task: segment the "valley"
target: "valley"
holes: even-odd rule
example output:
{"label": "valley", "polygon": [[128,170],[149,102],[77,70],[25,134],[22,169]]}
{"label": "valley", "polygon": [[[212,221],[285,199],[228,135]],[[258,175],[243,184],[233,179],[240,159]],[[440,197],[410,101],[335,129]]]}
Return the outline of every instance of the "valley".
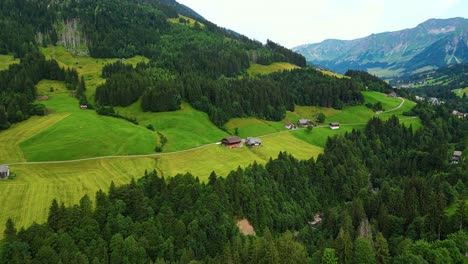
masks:
{"label": "valley", "polygon": [[[319,107],[296,106],[294,112],[287,112],[285,120],[277,122],[250,118],[235,118],[226,123],[224,131],[213,125],[205,113],[196,110],[184,102],[181,110],[161,113],[142,112],[138,101],[127,107],[116,107],[116,111],[123,116],[135,118],[139,125],[120,119],[97,115],[94,111],[80,109],[76,100],[61,82],[43,80],[38,85],[38,94],[48,96],[48,100],[40,101],[52,112],[46,116],[32,118],[0,132],[0,141],[3,147],[0,151],[0,164],[10,164],[11,171],[16,175],[15,179],[0,182],[0,193],[14,194],[1,197],[0,205],[9,213],[0,215],[0,222],[5,222],[7,217],[12,217],[19,226],[28,226],[34,222],[45,221],[51,199],[56,198],[67,205],[75,205],[85,193],[92,197],[98,189],[106,190],[112,181],[118,185],[143,176],[144,172],[155,170],[162,175],[174,175],[188,172],[205,182],[210,174],[213,170],[219,175],[224,175],[239,166],[243,167],[255,161],[262,164],[277,156],[280,151],[287,152],[300,159],[316,158],[322,151],[328,137],[343,134],[354,129],[361,129],[374,114],[371,110],[363,106],[351,106],[341,110]],[[73,56],[60,47],[50,47],[41,51],[48,56],[53,56],[60,64],[75,68],[85,78],[91,95],[94,86],[103,81],[99,74],[104,64],[112,61]],[[240,137],[260,136],[264,146],[257,148],[227,149],[214,144],[229,133],[233,134],[236,128]],[[311,131],[304,129],[293,131],[286,130],[284,123],[288,121],[295,122],[301,118],[313,118],[319,111],[326,115],[325,123],[340,122],[342,126],[340,130],[331,130],[325,125],[316,127]],[[374,103],[380,101],[386,109],[397,108],[401,99],[387,97],[383,94],[375,92],[363,92],[366,102]],[[394,114],[401,117],[402,123],[418,128],[421,124],[418,119],[404,117],[400,115],[414,106],[414,102],[406,102],[403,107],[391,113],[378,115],[385,120]],[[154,149],[158,140],[158,131],[168,139],[162,153],[155,153]],[[130,63],[144,60],[144,57],[125,60]],[[145,128],[151,124],[155,131]],[[284,68],[273,66],[277,71]]]}

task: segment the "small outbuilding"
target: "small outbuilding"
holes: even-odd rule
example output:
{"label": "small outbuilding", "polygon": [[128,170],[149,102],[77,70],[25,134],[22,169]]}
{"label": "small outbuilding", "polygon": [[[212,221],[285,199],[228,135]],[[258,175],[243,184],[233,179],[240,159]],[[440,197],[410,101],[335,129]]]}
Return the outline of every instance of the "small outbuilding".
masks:
{"label": "small outbuilding", "polygon": [[290,130],[292,130],[297,129],[296,125],[290,122],[286,122],[285,124],[285,128],[286,128]]}
{"label": "small outbuilding", "polygon": [[9,167],[4,165],[1,165],[0,168],[0,178],[5,179],[3,178],[8,178],[10,175]]}
{"label": "small outbuilding", "polygon": [[242,139],[237,136],[230,136],[226,137],[221,140],[221,144],[224,146],[231,148],[237,148],[242,146]]}
{"label": "small outbuilding", "polygon": [[329,123],[330,130],[331,129],[335,130],[333,129],[339,129],[340,126],[338,122],[331,122],[333,123]]}
{"label": "small outbuilding", "polygon": [[247,137],[247,139],[245,141],[246,144],[251,147],[260,146],[262,145],[262,142],[260,138]]}
{"label": "small outbuilding", "polygon": [[302,127],[307,127],[313,125],[312,121],[308,119],[301,119],[298,121],[298,125]]}
{"label": "small outbuilding", "polygon": [[458,164],[461,159],[462,153],[462,151],[454,151],[451,161],[452,161],[452,164]]}
{"label": "small outbuilding", "polygon": [[80,109],[83,109],[84,110],[88,108],[88,106],[86,105],[80,105]]}

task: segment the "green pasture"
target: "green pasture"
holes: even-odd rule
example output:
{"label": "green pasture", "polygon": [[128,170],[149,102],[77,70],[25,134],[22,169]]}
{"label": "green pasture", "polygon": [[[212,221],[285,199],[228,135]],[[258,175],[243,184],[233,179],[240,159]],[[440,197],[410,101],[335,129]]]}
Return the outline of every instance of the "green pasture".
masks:
{"label": "green pasture", "polygon": [[[95,91],[97,86],[105,81],[101,76],[103,67],[107,64],[115,62],[120,59],[114,58],[107,59],[97,58],[93,58],[86,56],[76,56],[69,52],[62,46],[50,46],[43,48],[42,46],[41,51],[47,59],[54,59],[58,62],[60,66],[67,68],[72,68],[76,69],[80,76],[84,77],[87,90],[85,91],[89,101],[94,102]],[[147,58],[140,56],[135,56],[135,57],[123,60],[123,62],[135,65],[140,62],[149,62]]]}
{"label": "green pasture", "polygon": [[299,68],[299,67],[293,64],[286,62],[277,62],[269,65],[264,65],[253,63],[250,66],[247,70],[247,74],[250,76],[261,75],[266,75],[275,72],[294,69]]}
{"label": "green pasture", "polygon": [[67,94],[57,94],[55,95],[50,95],[48,100],[40,102],[57,113],[68,113],[68,116],[39,132],[33,136],[23,141],[19,144],[24,156],[27,161],[48,161],[65,160],[86,158],[100,156],[114,155],[147,154],[154,153],[154,149],[156,145],[157,136],[154,132],[121,119],[97,115],[94,111],[88,110],[81,110],[76,99]]}
{"label": "green pasture", "polygon": [[128,107],[115,107],[116,111],[121,115],[134,118],[138,121],[141,126],[145,127],[150,124],[154,127],[154,130],[163,134],[168,140],[167,145],[163,147],[163,152],[182,150],[187,149],[206,144],[218,142],[228,134],[217,127],[210,121],[206,113],[196,110],[186,103],[181,103],[181,110],[169,112],[151,113],[153,112],[142,112],[139,100],[137,102]]}
{"label": "green pasture", "polygon": [[42,80],[36,85],[37,91],[38,96],[45,95],[50,95],[66,93],[70,93],[70,90],[68,90],[64,82],[52,80]]}
{"label": "green pasture", "polygon": [[19,63],[20,61],[20,60],[15,58],[13,57],[15,56],[11,55],[0,54],[0,71],[2,71],[8,69],[10,65]]}

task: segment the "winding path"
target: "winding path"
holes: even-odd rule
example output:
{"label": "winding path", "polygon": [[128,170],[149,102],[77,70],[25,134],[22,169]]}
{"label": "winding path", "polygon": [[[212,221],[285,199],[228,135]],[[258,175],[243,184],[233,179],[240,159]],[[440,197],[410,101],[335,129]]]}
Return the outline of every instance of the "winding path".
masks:
{"label": "winding path", "polygon": [[[76,162],[98,160],[102,159],[121,158],[130,158],[151,157],[155,157],[159,156],[177,154],[191,151],[204,148],[210,146],[219,144],[219,142],[202,145],[188,149],[176,151],[168,152],[147,154],[127,155],[115,155],[95,157],[79,159],[68,160],[60,161],[51,161],[29,162],[20,162],[4,164],[8,166],[17,165],[42,164],[55,164],[72,163]],[[299,128],[295,130],[284,130],[264,135],[258,136],[261,138],[283,133],[300,130],[307,129],[305,128]],[[402,107],[405,102],[405,98],[397,97],[402,100],[399,106],[390,110],[379,113],[380,114],[391,112],[397,110]],[[368,122],[363,122],[361,123],[356,123],[340,124],[341,126],[364,125]],[[409,117],[400,119],[401,120],[405,120],[417,118],[418,117]],[[324,128],[329,127],[326,125],[321,125],[314,128]]]}
{"label": "winding path", "polygon": [[401,97],[396,97],[399,98],[401,101],[401,103],[395,108],[385,111],[384,111],[377,114],[382,114],[390,112],[397,110],[401,108],[405,102],[405,99]]}

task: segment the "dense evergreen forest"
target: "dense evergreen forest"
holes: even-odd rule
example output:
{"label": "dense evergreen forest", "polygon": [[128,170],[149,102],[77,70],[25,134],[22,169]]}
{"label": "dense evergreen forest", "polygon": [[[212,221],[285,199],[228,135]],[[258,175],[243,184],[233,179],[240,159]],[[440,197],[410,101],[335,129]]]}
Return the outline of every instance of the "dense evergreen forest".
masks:
{"label": "dense evergreen forest", "polygon": [[379,78],[373,75],[368,73],[369,72],[354,70],[348,70],[345,74],[345,76],[348,76],[352,78],[361,82],[361,83],[365,85],[364,89],[367,89],[384,93],[388,93],[393,91],[393,87],[389,84],[385,82],[384,82]]}
{"label": "dense evergreen forest", "polygon": [[[118,187],[111,183],[109,192],[97,191],[94,205],[88,196],[84,196],[78,205],[67,207],[54,200],[50,207],[47,223],[33,225],[26,229],[16,230],[13,220],[7,222],[1,252],[1,263],[190,263],[289,263],[463,263],[468,239],[466,223],[468,215],[466,207],[468,167],[465,161],[450,165],[450,158],[454,149],[462,149],[466,144],[468,123],[451,115],[450,110],[442,106],[432,107],[422,104],[414,110],[422,117],[424,126],[416,131],[400,124],[395,116],[384,122],[377,118],[370,120],[364,131],[353,131],[345,135],[328,139],[324,153],[314,160],[299,161],[286,153],[280,153],[277,159],[271,160],[265,165],[253,164],[244,169],[238,168],[224,177],[211,173],[208,182],[200,182],[197,177],[189,174],[163,177],[155,172],[146,172],[140,180]],[[235,224],[236,219],[248,218],[255,228],[258,236],[242,236]],[[311,223],[318,214],[322,221]],[[447,207],[454,207],[448,214]]]}
{"label": "dense evergreen forest", "polygon": [[100,105],[121,106],[127,106],[135,102],[142,96],[141,106],[144,111],[170,111],[179,109],[180,100],[185,100],[198,109],[207,113],[215,125],[221,126],[231,118],[252,116],[269,120],[283,120],[287,110],[294,111],[294,104],[303,105],[315,105],[340,109],[346,105],[360,104],[364,101],[359,89],[365,86],[359,81],[345,78],[341,79],[324,75],[320,72],[310,68],[297,69],[254,78],[245,76],[241,78],[233,78],[221,77],[217,79],[212,79],[192,71],[180,73],[163,68],[157,61],[146,64],[141,63],[134,68],[119,61],[104,67],[102,76],[107,78],[106,82],[96,89],[96,100]]}

